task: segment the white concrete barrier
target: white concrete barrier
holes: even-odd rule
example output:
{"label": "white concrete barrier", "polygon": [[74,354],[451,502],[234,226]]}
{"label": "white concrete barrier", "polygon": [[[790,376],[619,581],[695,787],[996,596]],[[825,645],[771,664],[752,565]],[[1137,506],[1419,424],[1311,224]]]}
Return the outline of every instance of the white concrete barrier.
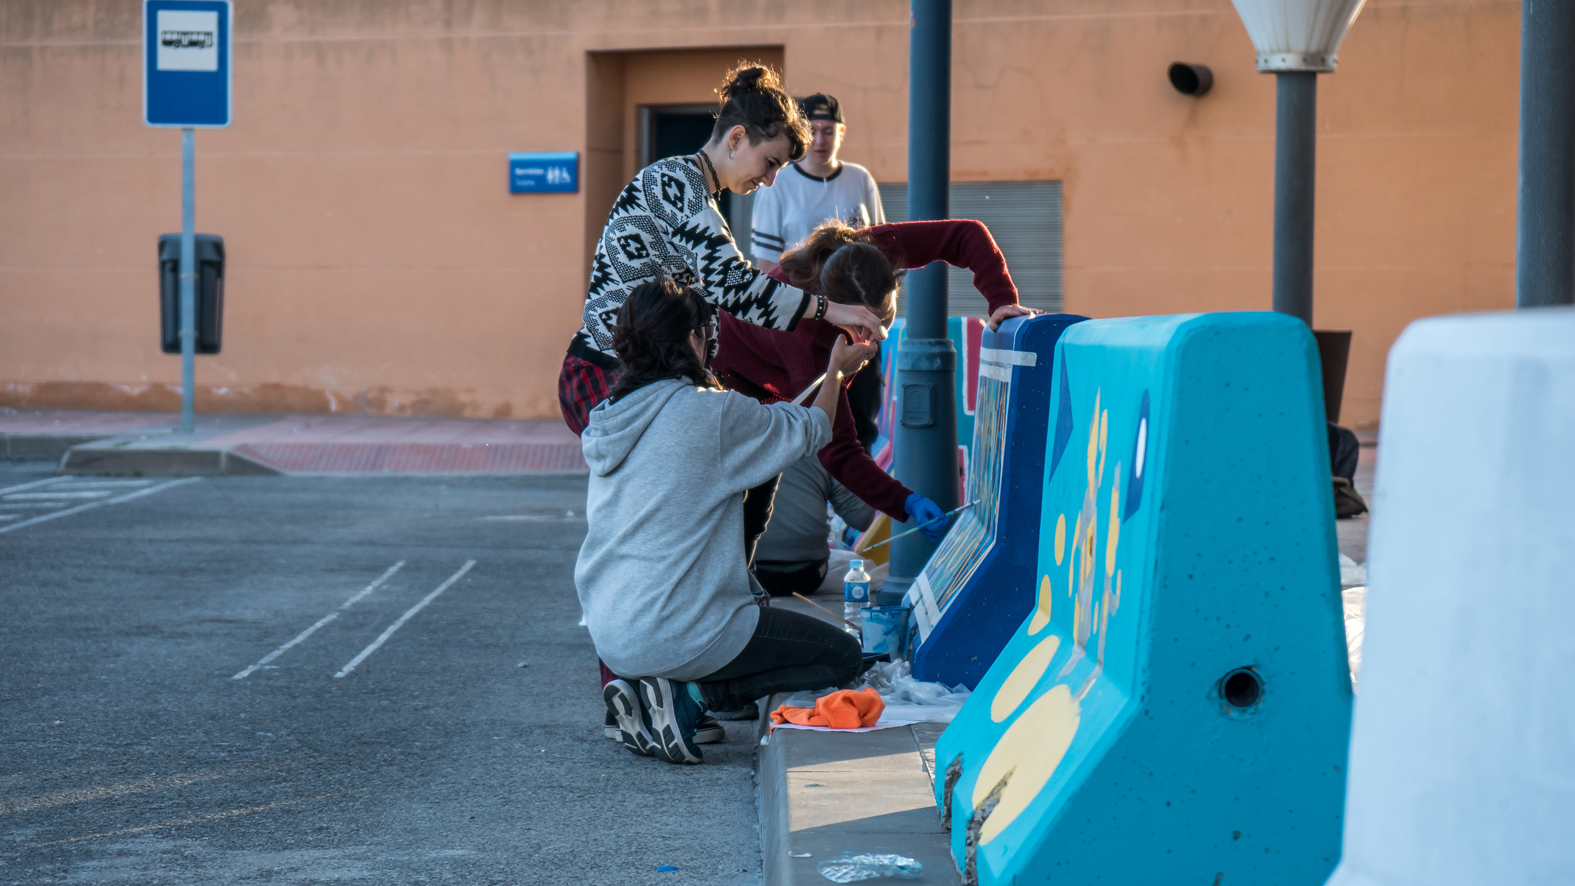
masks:
{"label": "white concrete barrier", "polygon": [[1330,886],[1429,886],[1575,883],[1575,309],[1558,308],[1418,320],[1405,331],[1389,355],[1369,551],[1369,585],[1364,660],[1353,728],[1342,859]]}

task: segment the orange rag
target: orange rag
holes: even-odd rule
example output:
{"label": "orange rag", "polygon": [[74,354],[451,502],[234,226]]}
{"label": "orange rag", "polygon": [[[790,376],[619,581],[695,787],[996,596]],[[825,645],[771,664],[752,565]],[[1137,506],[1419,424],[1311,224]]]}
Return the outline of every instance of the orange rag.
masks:
{"label": "orange rag", "polygon": [[865,688],[861,690],[840,690],[818,699],[813,708],[780,706],[770,714],[773,724],[790,723],[797,725],[828,727],[834,729],[851,729],[876,725],[885,707],[884,702],[874,688]]}

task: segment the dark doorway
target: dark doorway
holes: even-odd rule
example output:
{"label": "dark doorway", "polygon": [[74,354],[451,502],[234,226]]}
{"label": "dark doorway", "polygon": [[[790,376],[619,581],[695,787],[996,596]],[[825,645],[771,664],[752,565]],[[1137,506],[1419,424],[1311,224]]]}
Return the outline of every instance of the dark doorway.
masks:
{"label": "dark doorway", "polygon": [[[681,105],[677,106],[647,106],[641,108],[643,137],[642,167],[663,158],[693,154],[709,141],[715,122],[713,106],[703,105]],[[752,259],[750,246],[752,198],[723,190],[718,200],[720,211],[726,220],[741,251]]]}

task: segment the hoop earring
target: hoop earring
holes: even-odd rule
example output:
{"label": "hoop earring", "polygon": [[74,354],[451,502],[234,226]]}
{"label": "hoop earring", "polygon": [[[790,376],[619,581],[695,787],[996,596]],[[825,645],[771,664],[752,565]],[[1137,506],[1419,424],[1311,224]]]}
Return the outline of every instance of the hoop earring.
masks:
{"label": "hoop earring", "polygon": [[729,152],[729,159],[735,159],[736,153],[736,149]]}

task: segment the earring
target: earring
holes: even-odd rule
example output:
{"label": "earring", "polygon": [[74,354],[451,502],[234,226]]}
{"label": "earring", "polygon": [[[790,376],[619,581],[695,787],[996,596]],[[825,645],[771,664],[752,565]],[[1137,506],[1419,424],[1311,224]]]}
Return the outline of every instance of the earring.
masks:
{"label": "earring", "polygon": [[728,154],[730,160],[735,158],[736,153],[736,149],[734,150],[729,152],[729,156]]}

